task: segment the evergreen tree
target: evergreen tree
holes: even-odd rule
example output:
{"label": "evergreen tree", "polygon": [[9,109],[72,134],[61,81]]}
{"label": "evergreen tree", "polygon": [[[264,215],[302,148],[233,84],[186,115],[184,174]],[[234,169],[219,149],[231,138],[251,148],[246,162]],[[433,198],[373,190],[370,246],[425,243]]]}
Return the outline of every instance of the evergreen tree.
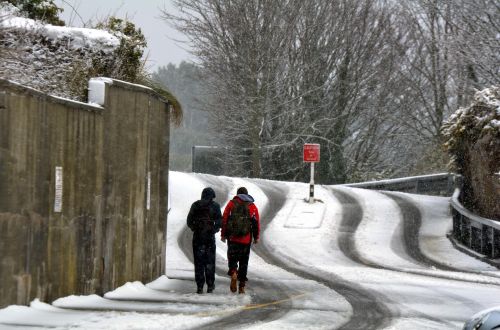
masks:
{"label": "evergreen tree", "polygon": [[54,25],[60,26],[64,26],[65,22],[59,18],[59,12],[63,12],[62,8],[58,7],[54,4],[54,0],[6,0],[10,3],[19,8],[22,12],[26,14],[28,18],[38,20]]}
{"label": "evergreen tree", "polygon": [[208,119],[207,106],[208,100],[204,86],[204,80],[201,70],[196,64],[182,62],[178,65],[170,64],[160,67],[152,74],[152,78],[162,86],[174,94],[182,105],[183,111],[183,121],[180,127],[172,126],[170,146],[170,166],[171,170],[187,171],[191,170],[192,161],[191,158],[193,145],[208,145],[212,143]]}

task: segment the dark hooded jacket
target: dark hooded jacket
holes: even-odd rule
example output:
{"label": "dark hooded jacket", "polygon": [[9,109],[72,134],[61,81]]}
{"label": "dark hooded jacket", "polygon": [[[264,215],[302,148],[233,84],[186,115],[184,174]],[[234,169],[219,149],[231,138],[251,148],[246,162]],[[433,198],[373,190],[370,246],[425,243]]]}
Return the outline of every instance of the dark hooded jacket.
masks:
{"label": "dark hooded jacket", "polygon": [[[187,217],[187,225],[193,232],[193,242],[197,242],[201,243],[209,241],[215,240],[215,234],[221,229],[221,218],[222,218],[220,205],[213,200],[216,196],[214,190],[209,187],[202,190],[201,199],[192,204]],[[210,224],[205,223],[208,216],[210,220]],[[208,227],[212,230],[207,231]]]}

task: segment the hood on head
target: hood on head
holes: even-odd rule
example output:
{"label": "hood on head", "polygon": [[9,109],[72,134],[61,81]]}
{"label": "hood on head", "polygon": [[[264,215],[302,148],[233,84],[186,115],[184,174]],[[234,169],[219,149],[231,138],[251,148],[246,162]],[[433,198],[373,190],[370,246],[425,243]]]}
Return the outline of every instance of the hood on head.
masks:
{"label": "hood on head", "polygon": [[208,188],[204,188],[201,195],[201,199],[204,200],[211,200],[215,198],[216,197],[215,192],[211,187],[206,187]]}
{"label": "hood on head", "polygon": [[253,203],[254,202],[254,198],[250,195],[246,194],[238,194],[237,197],[241,200],[245,202],[249,202]]}

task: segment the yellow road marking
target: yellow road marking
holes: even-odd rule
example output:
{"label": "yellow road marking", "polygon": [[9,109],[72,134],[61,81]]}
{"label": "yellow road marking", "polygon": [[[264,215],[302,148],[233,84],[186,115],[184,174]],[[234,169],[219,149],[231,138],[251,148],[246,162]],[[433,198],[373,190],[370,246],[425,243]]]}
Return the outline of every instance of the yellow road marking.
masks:
{"label": "yellow road marking", "polygon": [[288,298],[276,301],[260,304],[255,304],[247,305],[243,307],[244,310],[248,310],[266,307],[271,305],[275,305],[298,298],[299,298],[308,294],[309,293],[302,293],[297,295],[296,295]]}
{"label": "yellow road marking", "polygon": [[310,293],[307,292],[295,295],[285,299],[259,304],[251,304],[239,307],[226,309],[225,310],[209,312],[205,312],[194,314],[197,316],[201,317],[205,317],[219,315],[232,313],[239,310],[250,310],[262,308],[267,307],[272,305],[276,305],[292,300],[302,297]]}

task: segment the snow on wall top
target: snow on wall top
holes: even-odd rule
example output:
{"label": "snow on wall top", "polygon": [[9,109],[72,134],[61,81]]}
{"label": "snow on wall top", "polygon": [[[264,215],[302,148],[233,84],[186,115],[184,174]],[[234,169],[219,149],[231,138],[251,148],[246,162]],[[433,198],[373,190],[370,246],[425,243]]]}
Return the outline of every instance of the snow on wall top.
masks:
{"label": "snow on wall top", "polygon": [[46,37],[51,40],[56,41],[63,41],[67,42],[69,47],[76,48],[100,48],[104,51],[113,51],[120,43],[118,39],[107,31],[95,29],[58,26],[41,23],[32,19],[22,17],[17,7],[5,2],[0,2],[0,26],[6,28],[36,33]]}
{"label": "snow on wall top", "polygon": [[101,106],[105,106],[105,85],[108,84],[110,85],[113,84],[127,88],[130,88],[144,92],[148,92],[153,94],[162,99],[161,95],[160,95],[153,89],[147,86],[136,84],[121,80],[112,78],[104,77],[94,77],[89,80],[88,95],[88,102],[91,104],[96,104]]}
{"label": "snow on wall top", "polygon": [[89,80],[88,97],[88,102],[91,104],[97,104],[101,106],[105,105],[105,83],[112,84],[113,80],[109,78],[99,77],[101,78],[93,78]]}

